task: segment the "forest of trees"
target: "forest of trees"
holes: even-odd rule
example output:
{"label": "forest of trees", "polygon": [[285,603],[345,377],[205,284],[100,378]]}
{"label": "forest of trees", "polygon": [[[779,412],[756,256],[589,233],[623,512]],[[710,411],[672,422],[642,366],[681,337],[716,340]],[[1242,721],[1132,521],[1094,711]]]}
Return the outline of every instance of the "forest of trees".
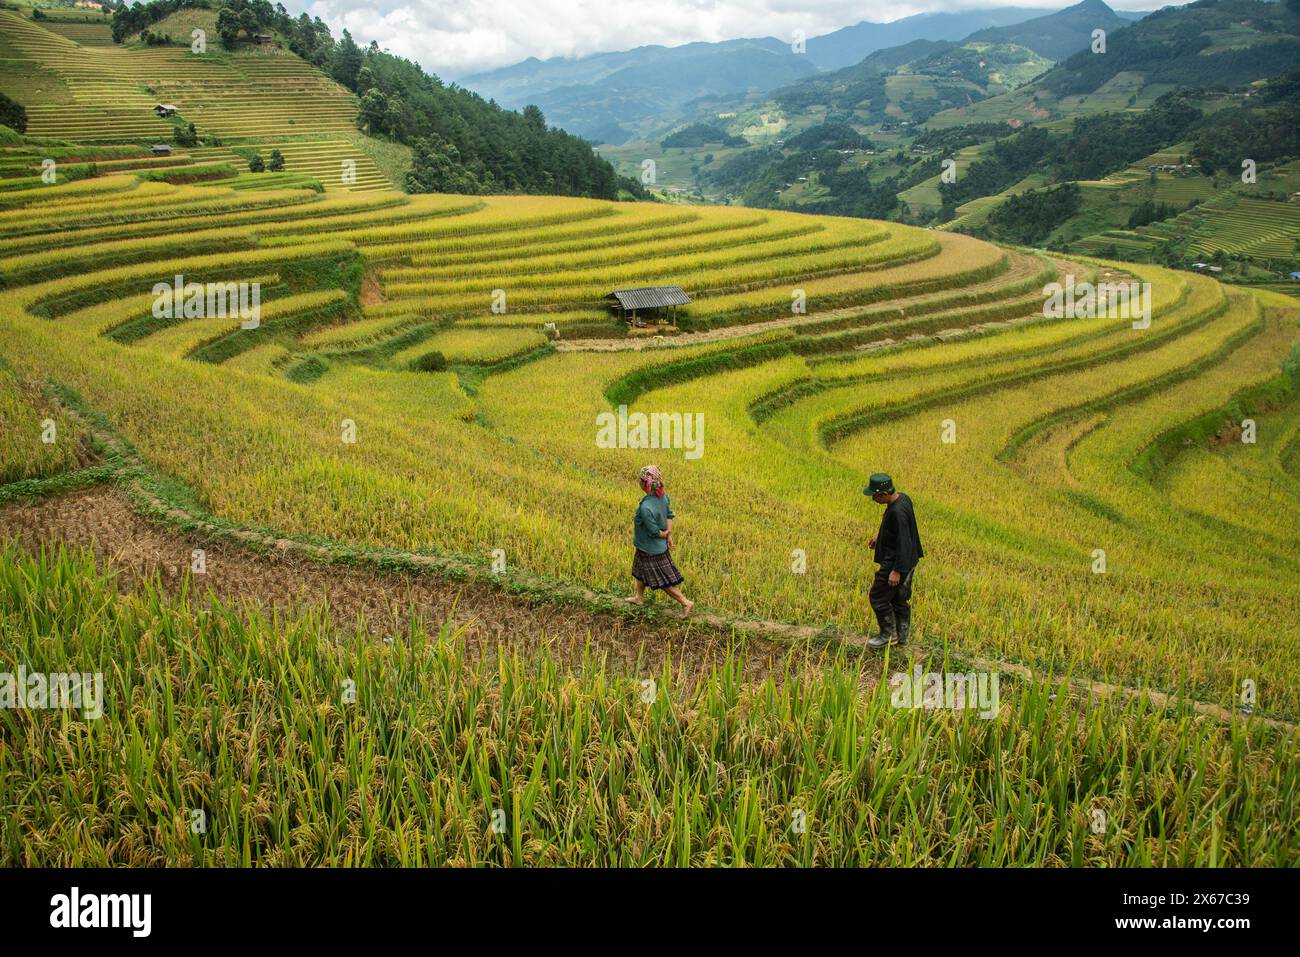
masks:
{"label": "forest of trees", "polygon": [[[870,148],[870,141],[856,134],[856,139],[841,137],[839,124],[828,123],[821,127],[814,127],[787,141],[785,150],[775,147],[742,152],[707,174],[707,181],[714,187],[737,194],[745,205],[767,208],[782,207],[778,193],[788,184],[803,176],[813,177],[830,194],[821,199],[800,203],[797,208],[802,212],[886,219],[895,218],[906,219],[906,208],[900,203],[897,194],[938,173],[940,158],[934,157],[914,163],[902,172],[873,183],[860,168],[842,169],[844,158],[835,150],[846,148]],[[790,145],[832,143],[813,149],[790,149]]]}
{"label": "forest of trees", "polygon": [[772,166],[781,160],[782,154],[780,150],[774,147],[763,147],[744,151],[709,171],[706,175],[707,182],[724,191],[740,192],[769,174]]}
{"label": "forest of trees", "polygon": [[1173,203],[1158,202],[1151,200],[1144,200],[1134,207],[1127,222],[1127,228],[1133,229],[1172,217],[1182,212],[1182,208]]}
{"label": "forest of trees", "polygon": [[869,139],[847,123],[842,121],[829,120],[821,124],[809,128],[787,139],[784,145],[787,150],[854,149],[867,149],[873,146]]}
{"label": "forest of trees", "polygon": [[1138,114],[1124,112],[1099,114],[1076,118],[1068,137],[1056,144],[1049,161],[1056,179],[1095,179],[1124,167],[1136,160],[1180,140],[1203,119],[1201,111],[1188,103],[1185,93],[1171,93],[1163,96],[1148,109]]}
{"label": "forest of trees", "polygon": [[1269,85],[1262,105],[1243,104],[1240,108],[1220,111],[1198,129],[1192,139],[1192,154],[1207,175],[1217,171],[1240,172],[1242,158],[1248,157],[1259,163],[1273,162],[1300,156],[1300,71],[1296,71]]}
{"label": "forest of trees", "polygon": [[830,163],[818,172],[818,182],[829,190],[828,198],[799,206],[800,211],[829,215],[844,215],[870,218],[908,220],[907,209],[899,200],[897,194],[937,172],[937,164],[919,163],[906,172],[886,178],[874,184],[859,170],[839,172],[839,157],[831,152],[835,160],[833,167]]}
{"label": "forest of trees", "polygon": [[372,132],[386,135],[415,149],[416,166],[408,180],[408,188],[442,190],[454,183],[461,192],[514,191],[616,199],[620,189],[640,195],[640,184],[617,176],[610,164],[594,152],[590,144],[557,128],[549,128],[540,109],[530,105],[520,113],[508,111],[468,91],[444,84],[414,63],[379,50],[375,44],[360,50],[346,31],[336,46],[330,70],[336,80],[361,96],[361,122]]}
{"label": "forest of trees", "polygon": [[1038,165],[1048,154],[1052,147],[1052,138],[1043,128],[1030,128],[994,143],[987,158],[972,163],[953,183],[940,183],[940,192],[944,207],[955,207],[975,198],[998,193],[1020,180]]}
{"label": "forest of trees", "polygon": [[745,146],[749,143],[742,137],[735,136],[726,132],[717,126],[705,123],[694,123],[667,136],[660,142],[663,148],[688,147],[697,147],[706,145]]}
{"label": "forest of trees", "polygon": [[987,157],[971,164],[955,182],[939,186],[944,205],[955,207],[974,198],[999,193],[1032,172],[1040,172],[1051,182],[1100,178],[1188,135],[1203,119],[1201,111],[1188,103],[1186,93],[1172,93],[1162,96],[1152,107],[1138,114],[1122,112],[1096,114],[1075,118],[1070,132],[1053,137],[1043,128],[1033,127],[994,143]]}
{"label": "forest of trees", "polygon": [[1049,236],[1055,228],[1078,213],[1081,202],[1080,188],[1073,182],[1052,188],[1028,192],[1009,198],[998,206],[988,217],[986,231],[989,237],[1004,242],[1025,245],[1039,244]]}

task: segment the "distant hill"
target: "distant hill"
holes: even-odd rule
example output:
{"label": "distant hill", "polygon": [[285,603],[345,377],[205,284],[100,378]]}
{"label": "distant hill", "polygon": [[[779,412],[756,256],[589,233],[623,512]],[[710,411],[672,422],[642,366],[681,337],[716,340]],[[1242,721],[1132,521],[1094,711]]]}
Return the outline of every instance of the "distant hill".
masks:
{"label": "distant hill", "polygon": [[[748,136],[755,144],[765,145],[827,120],[848,122],[868,133],[891,127],[906,128],[926,123],[932,117],[976,107],[982,102],[1011,93],[1050,70],[1057,60],[1088,48],[1094,29],[1105,29],[1108,35],[1122,33],[1140,14],[1118,15],[1101,0],[1088,0],[1060,10],[1004,26],[982,27],[960,40],[921,38],[876,50],[850,65],[809,76],[771,90],[701,97],[688,104],[683,112],[662,116],[666,128],[683,123],[725,121],[729,132]],[[961,21],[948,14],[944,17],[915,17],[896,22],[917,30],[924,24],[953,26]],[[861,24],[818,39],[867,36]],[[1021,8],[1002,8],[991,13],[1010,18]],[[980,122],[1005,122],[1005,118],[980,117]]]}
{"label": "distant hill", "polygon": [[869,124],[895,122],[920,123],[938,111],[995,96],[1022,85],[1050,68],[1053,62],[1027,48],[1010,43],[964,43],[919,40],[875,52],[853,66],[813,77],[772,92],[771,98],[796,128],[804,124],[798,116],[838,115],[850,122],[856,121]]}
{"label": "distant hill", "polygon": [[1089,49],[1073,54],[1032,83],[1001,96],[941,113],[929,120],[932,127],[949,127],[968,123],[1017,121],[1042,122],[1104,110],[1149,106],[1162,93],[1179,86],[1221,88],[1236,86],[1285,72],[1300,61],[1300,18],[1294,0],[1288,5],[1250,0],[1203,0],[1186,6],[1165,8],[1108,35],[1105,54],[1093,54]]}
{"label": "distant hill", "polygon": [[713,56],[744,51],[782,54],[791,52],[788,44],[772,38],[738,39],[717,43],[699,42],[673,47],[646,45],[623,51],[603,52],[580,57],[554,57],[544,60],[532,56],[512,65],[464,77],[458,80],[459,84],[503,103],[532,101],[527,99],[530,95],[563,87],[584,85],[598,82],[626,70],[654,66],[666,67],[706,61]]}
{"label": "distant hill", "polygon": [[1263,3],[1258,0],[1203,0],[1185,7],[1161,10],[1111,39],[1104,58],[1085,52],[1075,54],[1041,79],[1040,86],[1063,94],[1093,91],[1123,72],[1140,72],[1149,83],[1213,86],[1238,84],[1293,67],[1300,61],[1300,17],[1294,4]]}
{"label": "distant hill", "polygon": [[567,130],[597,142],[623,142],[642,121],[663,116],[697,97],[767,90],[817,72],[809,58],[793,54],[789,44],[770,38],[717,43],[692,43],[677,47],[647,46],[619,53],[604,53],[576,59],[555,58],[544,61],[533,58],[506,68],[464,78],[462,85],[511,109],[536,104],[550,120]]}
{"label": "distant hill", "polygon": [[766,38],[690,43],[675,47],[650,46],[573,58],[529,59],[513,65],[464,77],[459,84],[514,110],[533,103],[562,128],[597,142],[618,144],[634,138],[652,136],[679,123],[684,108],[693,101],[765,93],[821,72],[847,67],[880,50],[921,41],[956,41],[982,28],[1006,26],[1041,16],[1041,9],[1002,6],[991,10],[920,14],[889,23],[862,22],[807,41],[802,55],[792,52],[790,39]]}
{"label": "distant hill", "polygon": [[[857,63],[756,96],[700,100],[680,122],[717,125],[751,143],[746,148],[703,146],[669,150],[646,140],[602,152],[626,173],[649,157],[657,162],[663,188],[745,205],[884,218],[978,227],[1010,195],[1077,180],[1082,192],[1066,190],[1050,198],[1064,202],[1082,197],[1081,223],[1071,225],[1072,235],[1092,235],[1097,198],[1111,194],[1087,185],[1184,139],[1197,143],[1219,123],[1261,101],[1264,82],[1275,100],[1281,77],[1300,59],[1300,0],[1283,5],[1252,0],[1207,0],[1134,19],[1120,17],[1098,0],[1089,1],[1039,19],[1056,24],[1055,31],[1030,23],[1004,31],[981,31],[962,42],[920,40],[874,52]],[[1014,225],[1031,231],[1006,235],[1067,237],[1055,227],[1077,215],[1030,196]],[[1034,43],[1073,28],[1084,48],[1057,64],[1012,38]],[[1189,198],[1162,186],[1160,194],[1132,190],[1135,203],[1150,201],[1142,215],[1162,213],[1168,195]],[[1275,163],[1292,154],[1263,148],[1272,139],[1257,130],[1252,148]],[[1105,53],[1090,52],[1092,24],[1108,24]],[[1289,123],[1291,115],[1267,111],[1244,126]],[[956,159],[956,187],[940,180],[941,160]],[[1209,151],[1196,145],[1179,151],[1207,163]],[[1235,132],[1219,139],[1232,145],[1243,139]],[[1124,209],[1122,227],[1137,207]]]}
{"label": "distant hill", "polygon": [[661,142],[663,148],[685,148],[711,145],[736,146],[748,145],[744,139],[727,133],[715,125],[697,123],[676,131]]}
{"label": "distant hill", "polygon": [[994,43],[1013,44],[1027,48],[1052,61],[1060,61],[1089,47],[1093,30],[1100,29],[1110,33],[1129,25],[1130,21],[1116,13],[1102,0],[1084,0],[1077,4],[1054,13],[1010,25],[978,30],[965,39],[969,43]]}
{"label": "distant hill", "polygon": [[835,70],[855,64],[878,50],[905,45],[917,40],[942,41],[958,41],[983,28],[1005,27],[1043,16],[1042,8],[1001,7],[993,9],[919,14],[888,23],[862,22],[807,41],[807,56],[822,70]]}

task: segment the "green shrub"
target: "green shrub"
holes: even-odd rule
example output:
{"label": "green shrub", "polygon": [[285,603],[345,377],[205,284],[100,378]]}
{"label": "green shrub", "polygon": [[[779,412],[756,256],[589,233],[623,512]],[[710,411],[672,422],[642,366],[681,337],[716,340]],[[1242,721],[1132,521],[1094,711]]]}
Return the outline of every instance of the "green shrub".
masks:
{"label": "green shrub", "polygon": [[412,362],[411,367],[414,371],[435,372],[446,371],[447,361],[443,353],[436,349],[424,354]]}

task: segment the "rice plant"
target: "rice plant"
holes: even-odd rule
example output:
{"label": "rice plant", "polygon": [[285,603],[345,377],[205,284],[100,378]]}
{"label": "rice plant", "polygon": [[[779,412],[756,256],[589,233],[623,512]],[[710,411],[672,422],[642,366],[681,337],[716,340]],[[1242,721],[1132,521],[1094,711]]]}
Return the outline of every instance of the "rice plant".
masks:
{"label": "rice plant", "polygon": [[60,552],[31,557],[0,550],[0,617],[10,638],[0,658],[11,672],[101,674],[98,718],[76,710],[0,710],[0,860],[7,865],[376,866],[1211,866],[1296,864],[1300,772],[1289,736],[1242,718],[1229,724],[1156,709],[1147,699],[1093,703],[1054,693],[1052,684],[1002,684],[995,716],[900,706],[888,683],[868,681],[853,658],[827,656],[794,670],[778,667],[763,681],[745,679],[744,651],[735,647],[705,669],[687,671],[668,662],[621,670],[588,653],[566,661],[543,649],[510,647],[475,655],[447,623],[418,622],[388,643],[340,626],[319,610],[273,618],[191,594],[170,598],[153,585],[123,596],[86,555]]}

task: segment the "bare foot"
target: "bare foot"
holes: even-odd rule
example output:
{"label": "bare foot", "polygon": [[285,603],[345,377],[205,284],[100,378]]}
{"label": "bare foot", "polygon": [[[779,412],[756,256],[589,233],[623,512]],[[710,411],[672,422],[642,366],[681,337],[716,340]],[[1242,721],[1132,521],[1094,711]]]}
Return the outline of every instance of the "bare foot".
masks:
{"label": "bare foot", "polygon": [[689,618],[695,603],[689,600],[683,604],[682,618]]}
{"label": "bare foot", "polygon": [[625,603],[636,606],[643,606],[643,600],[635,597],[629,597],[624,599]]}

